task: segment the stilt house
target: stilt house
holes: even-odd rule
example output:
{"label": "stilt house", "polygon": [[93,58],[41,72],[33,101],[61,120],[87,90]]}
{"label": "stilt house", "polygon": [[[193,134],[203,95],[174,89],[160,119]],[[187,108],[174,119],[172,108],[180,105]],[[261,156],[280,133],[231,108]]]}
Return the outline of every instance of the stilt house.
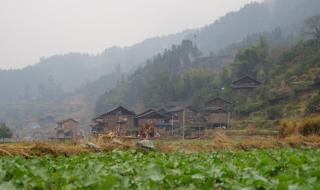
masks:
{"label": "stilt house", "polygon": [[216,97],[206,103],[205,115],[205,119],[207,123],[207,127],[209,128],[224,127],[228,127],[232,114],[233,107],[233,103],[231,103],[231,102],[219,97]]}
{"label": "stilt house", "polygon": [[177,106],[179,107],[172,108],[169,112],[171,113],[172,117],[172,123],[175,129],[183,126],[184,124],[186,128],[187,127],[191,127],[196,123],[197,111],[190,106]]}
{"label": "stilt house", "polygon": [[128,135],[134,128],[134,123],[135,113],[121,106],[119,106],[98,117],[92,120],[96,123],[92,127],[92,133],[97,134],[95,133],[116,132],[120,135]]}

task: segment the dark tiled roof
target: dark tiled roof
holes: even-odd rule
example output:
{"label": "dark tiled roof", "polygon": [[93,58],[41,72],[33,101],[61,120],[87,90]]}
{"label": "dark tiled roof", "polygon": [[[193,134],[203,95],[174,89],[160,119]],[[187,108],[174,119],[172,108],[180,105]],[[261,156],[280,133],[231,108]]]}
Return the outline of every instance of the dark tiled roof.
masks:
{"label": "dark tiled roof", "polygon": [[163,119],[167,118],[167,116],[156,111],[157,110],[150,109],[152,110],[148,110],[136,116],[137,119]]}
{"label": "dark tiled roof", "polygon": [[57,122],[57,124],[63,124],[69,121],[72,121],[76,123],[80,123],[79,122],[71,118],[67,118],[69,119],[65,119]]}
{"label": "dark tiled roof", "polygon": [[153,111],[156,111],[153,109],[147,109],[147,110],[137,115],[136,114],[136,118],[140,117],[140,116],[144,115]]}
{"label": "dark tiled roof", "polygon": [[219,100],[220,100],[228,104],[232,104],[232,105],[234,104],[230,101],[228,101],[223,98],[220,97],[216,97],[212,99],[207,102],[206,105],[214,101]]}
{"label": "dark tiled roof", "polygon": [[169,110],[170,113],[180,112],[186,109],[188,109],[194,112],[196,112],[198,111],[191,106],[192,105],[189,105],[185,106],[177,106]]}
{"label": "dark tiled roof", "polygon": [[238,83],[246,80],[252,81],[255,85],[260,85],[261,83],[261,82],[249,76],[245,76],[237,80],[232,83],[234,87],[235,86],[240,85],[236,83]]}
{"label": "dark tiled roof", "polygon": [[103,117],[111,115],[122,115],[135,116],[135,113],[121,106],[114,108],[107,112],[108,113],[103,114],[100,116],[94,119],[94,120],[103,118]]}

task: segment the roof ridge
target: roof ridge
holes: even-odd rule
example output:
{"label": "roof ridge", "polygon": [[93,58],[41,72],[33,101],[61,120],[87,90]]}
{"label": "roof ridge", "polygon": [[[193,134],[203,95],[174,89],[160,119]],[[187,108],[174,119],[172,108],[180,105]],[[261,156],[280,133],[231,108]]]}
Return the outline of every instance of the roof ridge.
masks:
{"label": "roof ridge", "polygon": [[242,77],[241,78],[234,81],[231,83],[235,83],[246,78],[248,78],[256,82],[261,84],[261,82],[256,79],[255,78],[248,75],[246,75]]}

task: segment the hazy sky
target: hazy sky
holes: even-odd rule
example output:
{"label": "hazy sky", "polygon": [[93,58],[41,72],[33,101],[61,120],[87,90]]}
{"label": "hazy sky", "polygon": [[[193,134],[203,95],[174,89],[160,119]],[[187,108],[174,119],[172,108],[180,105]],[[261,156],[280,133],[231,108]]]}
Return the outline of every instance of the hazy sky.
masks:
{"label": "hazy sky", "polygon": [[146,38],[158,35],[164,35],[178,32],[188,28],[194,28],[203,26],[226,14],[227,12],[240,9],[243,5],[254,0],[0,0],[0,68],[20,68],[24,66],[37,63],[40,57],[47,57],[56,54],[62,54],[73,52],[85,52],[93,54],[101,52],[106,48],[114,45],[121,46],[131,45]]}

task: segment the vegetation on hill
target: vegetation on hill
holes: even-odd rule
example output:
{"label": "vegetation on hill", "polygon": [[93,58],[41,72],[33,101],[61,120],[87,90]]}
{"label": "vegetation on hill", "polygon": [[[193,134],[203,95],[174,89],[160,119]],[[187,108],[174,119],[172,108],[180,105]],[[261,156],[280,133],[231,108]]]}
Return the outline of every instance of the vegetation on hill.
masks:
{"label": "vegetation on hill", "polygon": [[196,92],[202,87],[198,85],[205,85],[204,80],[208,80],[210,77],[210,73],[203,69],[190,69],[191,60],[199,55],[199,50],[193,45],[191,41],[185,40],[178,46],[174,46],[169,50],[165,50],[165,52],[156,56],[151,60],[148,61],[147,65],[139,69],[135,72],[126,80],[120,83],[117,88],[113,89],[100,98],[97,104],[97,112],[100,113],[111,107],[122,104],[132,107],[135,106],[139,107],[141,102],[142,106],[154,106],[159,105],[160,102],[165,103],[171,101],[187,100],[189,98],[193,96],[190,89],[192,87],[192,91]]}
{"label": "vegetation on hill", "polygon": [[[222,69],[218,70],[214,70],[198,67],[189,59],[196,59],[200,54],[196,47],[189,41],[185,41],[179,46],[175,46],[160,55],[154,57],[146,66],[139,69],[116,88],[104,94],[97,103],[96,112],[100,113],[111,107],[119,104],[138,109],[142,109],[146,107],[159,107],[164,106],[171,102],[176,101],[190,102],[201,110],[205,102],[215,96],[222,96],[234,102],[236,106],[235,111],[237,117],[241,117],[272,120],[284,117],[290,117],[303,116],[311,112],[317,112],[318,108],[319,76],[320,76],[320,53],[317,39],[301,41],[295,45],[286,47],[274,45],[270,45],[263,37],[258,44],[245,48],[239,49],[234,61],[231,65],[227,65]],[[262,82],[262,85],[248,96],[248,93],[235,93],[231,86],[231,82],[244,76],[249,76]]]}

